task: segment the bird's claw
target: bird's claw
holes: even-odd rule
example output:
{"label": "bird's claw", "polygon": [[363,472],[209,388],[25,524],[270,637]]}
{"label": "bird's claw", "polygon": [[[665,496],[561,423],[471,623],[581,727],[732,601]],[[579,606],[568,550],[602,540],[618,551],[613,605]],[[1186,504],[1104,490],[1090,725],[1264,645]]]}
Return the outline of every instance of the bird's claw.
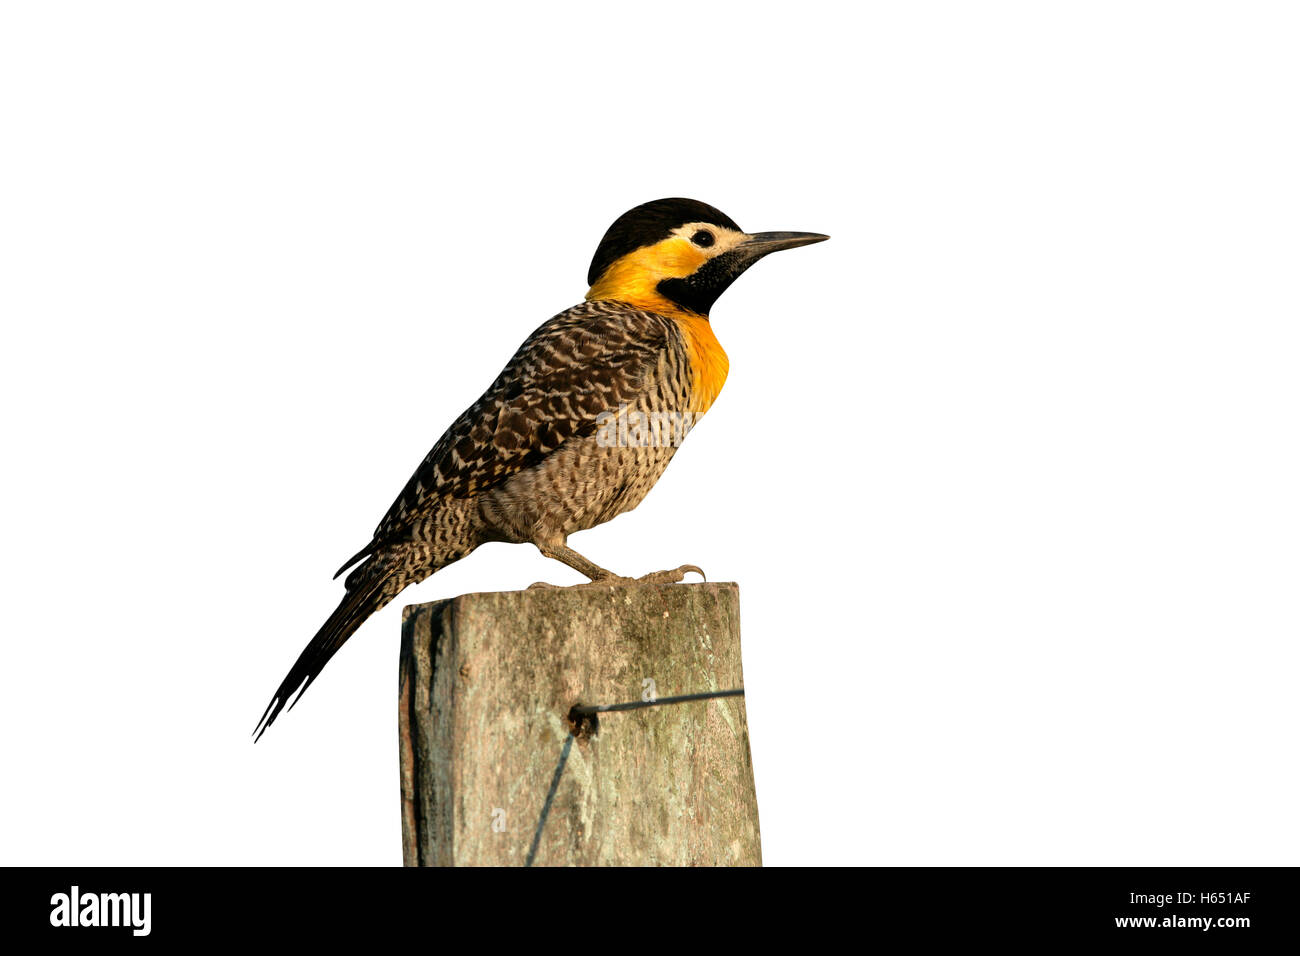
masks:
{"label": "bird's claw", "polygon": [[636,579],[638,583],[661,584],[681,583],[688,572],[695,572],[706,582],[708,577],[698,566],[687,564],[675,569],[653,572]]}

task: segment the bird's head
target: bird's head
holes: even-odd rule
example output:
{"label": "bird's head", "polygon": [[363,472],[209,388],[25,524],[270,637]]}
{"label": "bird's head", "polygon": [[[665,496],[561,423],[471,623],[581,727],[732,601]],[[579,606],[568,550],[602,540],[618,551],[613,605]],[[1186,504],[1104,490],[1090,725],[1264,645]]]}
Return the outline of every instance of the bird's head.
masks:
{"label": "bird's head", "polygon": [[769,253],[825,240],[830,237],[814,233],[788,232],[745,233],[735,222],[719,210],[704,203],[682,198],[668,198],[645,203],[623,214],[610,226],[598,247],[589,270],[587,300],[613,299],[657,312],[685,311],[705,316],[729,285],[756,261]]}

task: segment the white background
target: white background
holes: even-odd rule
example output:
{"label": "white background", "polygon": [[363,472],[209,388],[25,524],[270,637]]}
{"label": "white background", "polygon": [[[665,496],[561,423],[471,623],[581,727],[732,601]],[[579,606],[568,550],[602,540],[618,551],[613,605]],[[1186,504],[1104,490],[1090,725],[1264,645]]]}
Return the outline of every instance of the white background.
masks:
{"label": "white background", "polygon": [[1297,864],[1296,697],[1300,554],[1296,269],[1300,247],[1297,23],[1285,4],[822,4],[9,3],[0,15],[0,266],[3,420],[0,862],[52,864],[400,863],[395,684],[401,604],[579,577],[526,546],[488,545],[378,613],[256,748],[248,737],[271,692],[342,593],[332,571],[360,546],[427,449],[540,321],[581,299],[590,253],[612,218],[643,200],[683,194],[721,207],[748,230],[821,230],[833,241],[765,259],[720,300],[712,320],[733,364],[724,394],[640,509],[572,541],[596,562],[630,574],[691,561],[742,586],[748,711],[767,863],[962,864]]}

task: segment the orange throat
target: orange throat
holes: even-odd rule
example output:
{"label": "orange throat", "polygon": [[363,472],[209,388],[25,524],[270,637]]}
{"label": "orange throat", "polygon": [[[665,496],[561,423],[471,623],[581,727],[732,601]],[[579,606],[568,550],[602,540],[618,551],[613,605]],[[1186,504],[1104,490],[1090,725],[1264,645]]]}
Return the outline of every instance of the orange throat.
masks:
{"label": "orange throat", "polygon": [[714,334],[708,319],[703,316],[679,311],[672,315],[684,336],[693,374],[692,389],[692,410],[701,415],[708,411],[724,385],[729,369],[728,357]]}

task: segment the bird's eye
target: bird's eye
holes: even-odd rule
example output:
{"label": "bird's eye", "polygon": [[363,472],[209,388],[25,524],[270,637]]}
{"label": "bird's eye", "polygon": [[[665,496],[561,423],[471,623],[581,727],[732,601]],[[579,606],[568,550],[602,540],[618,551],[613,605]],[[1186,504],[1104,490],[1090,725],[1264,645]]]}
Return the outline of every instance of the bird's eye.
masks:
{"label": "bird's eye", "polygon": [[715,241],[715,236],[709,230],[699,230],[691,237],[691,241],[698,246],[705,248],[711,247]]}

